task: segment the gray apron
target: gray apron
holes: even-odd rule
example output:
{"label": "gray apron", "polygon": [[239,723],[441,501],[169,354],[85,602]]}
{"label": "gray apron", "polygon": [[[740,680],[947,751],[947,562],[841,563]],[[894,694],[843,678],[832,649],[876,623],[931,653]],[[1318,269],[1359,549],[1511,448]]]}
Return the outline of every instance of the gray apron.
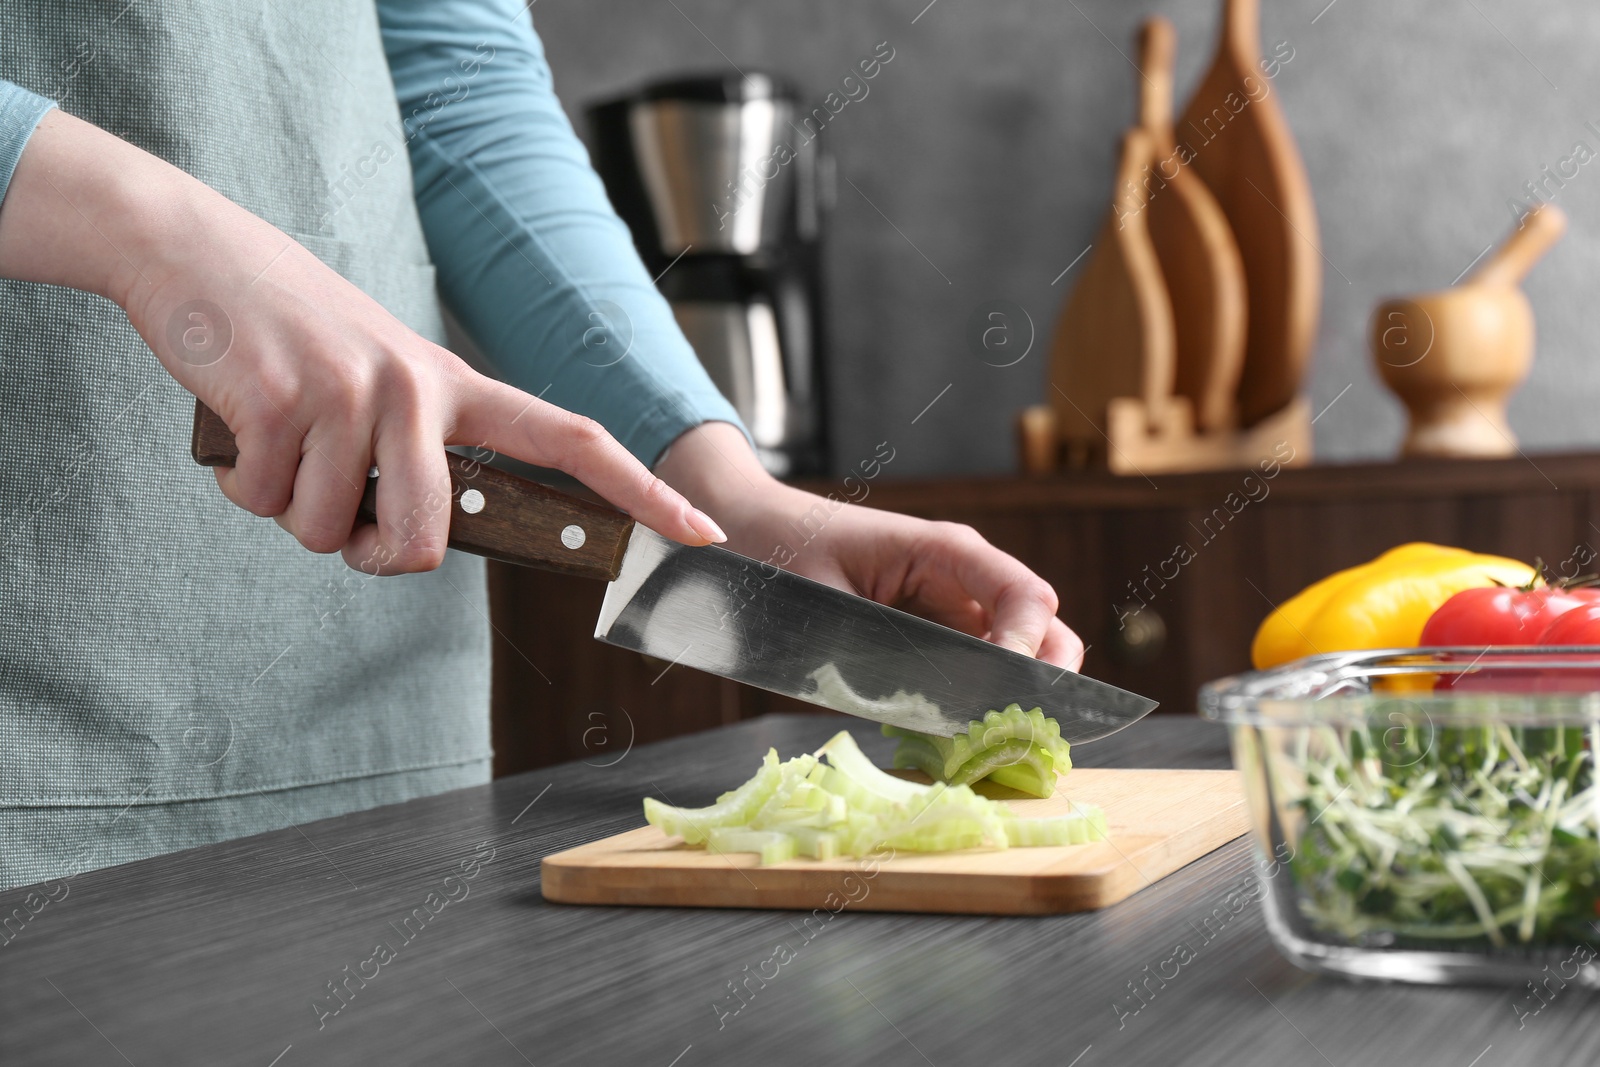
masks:
{"label": "gray apron", "polygon": [[[232,507],[187,455],[193,398],[168,377],[117,306],[97,296],[43,285],[0,281],[0,889],[484,781],[489,769],[487,609],[481,561],[453,553],[437,573],[375,580],[305,550],[275,524]],[[161,156],[284,230],[422,335],[442,343],[443,328],[372,0],[75,0],[15,0],[0,6],[0,76],[59,101],[66,110]]]}

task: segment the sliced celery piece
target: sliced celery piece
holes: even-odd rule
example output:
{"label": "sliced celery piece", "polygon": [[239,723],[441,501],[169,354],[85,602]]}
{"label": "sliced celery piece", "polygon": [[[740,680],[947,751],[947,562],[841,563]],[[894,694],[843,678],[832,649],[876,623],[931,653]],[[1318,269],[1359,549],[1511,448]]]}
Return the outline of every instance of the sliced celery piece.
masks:
{"label": "sliced celery piece", "polygon": [[802,788],[810,789],[806,776],[817,761],[814,756],[803,755],[780,765],[780,778],[779,783],[751,820],[752,824],[758,825],[790,806],[804,806],[804,801],[796,796]]}
{"label": "sliced celery piece", "polygon": [[974,755],[946,780],[953,784],[968,785],[1005,769],[1026,766],[1033,768],[1039,788],[1044,788],[1043,783],[1048,782],[1048,789],[1041,794],[1036,790],[1029,790],[1037,795],[1049,796],[1054,790],[1056,773],[1054,759],[1048,752],[1026,741],[1012,740]]}
{"label": "sliced celery piece", "polygon": [[1032,762],[1023,762],[996,768],[988,773],[986,779],[1036,797],[1046,798],[1053,794],[1056,783],[1056,775],[1053,769],[1045,769]]}
{"label": "sliced celery piece", "polygon": [[782,778],[781,766],[775,749],[769,749],[757,774],[718,803],[699,809],[676,808],[650,797],[645,798],[644,807],[646,820],[669,835],[681,837],[688,844],[701,844],[711,830],[721,827],[746,824],[777,788]]}
{"label": "sliced celery piece", "polygon": [[1106,839],[1105,815],[1100,808],[1080,804],[1078,811],[1067,816],[1038,818],[1025,818],[1007,817],[1003,822],[1009,843],[1014,847],[1041,847],[1083,844],[1092,841]]}
{"label": "sliced celery piece", "polygon": [[[906,733],[902,735],[892,757],[892,767],[899,769],[909,769],[921,771],[936,781],[947,780],[945,754],[933,742],[933,736]],[[896,728],[884,727],[885,733]]]}
{"label": "sliced celery piece", "polygon": [[865,755],[848,732],[840,731],[817,751],[817,755],[826,757],[832,766],[864,789],[892,803],[906,803],[926,791],[927,787],[891,775],[875,766]]}
{"label": "sliced celery piece", "polygon": [[[983,827],[974,820],[957,818],[941,824],[933,824],[926,827],[908,827],[887,835],[873,844],[900,850],[920,852],[941,852],[975,848],[992,843],[987,837]],[[994,846],[1004,848],[1005,844],[1001,843]]]}
{"label": "sliced celery piece", "polygon": [[1069,745],[1060,738],[1059,726],[1038,708],[1025,712],[1014,702],[1002,711],[989,710],[982,719],[971,722],[967,731],[952,738],[919,733],[888,725],[881,728],[885,736],[922,739],[937,750],[944,760],[943,771],[933,776],[943,780],[952,776],[959,767],[981,752],[1013,740],[1027,741],[1049,752],[1057,761],[1059,770],[1064,771],[1070,766]]}
{"label": "sliced celery piece", "polygon": [[989,710],[981,720],[972,721],[967,731],[952,738],[923,734],[887,725],[882,728],[884,735],[900,739],[893,766],[919,769],[936,780],[965,785],[1004,770],[998,781],[1036,796],[1047,797],[1053,794],[1056,776],[1070,769],[1070,745],[1060,737],[1059,725],[1037,708],[1024,712],[1018,704],[1010,704],[1002,711]]}
{"label": "sliced celery piece", "polygon": [[891,810],[895,803],[874,792],[836,767],[828,766],[822,787],[845,801],[848,810],[863,813],[883,813]]}
{"label": "sliced celery piece", "polygon": [[1002,819],[979,808],[966,805],[934,805],[917,815],[886,826],[881,824],[876,830],[879,838],[871,842],[867,851],[881,844],[891,848],[925,852],[947,851],[985,846],[1004,849],[1010,844]]}
{"label": "sliced celery piece", "polygon": [[720,827],[709,832],[708,843],[709,850],[722,853],[739,852],[754,852],[759,854],[761,866],[784,862],[794,858],[797,852],[795,838],[784,832],[753,829],[748,826]]}
{"label": "sliced celery piece", "polygon": [[830,829],[821,829],[806,827],[797,827],[786,831],[793,841],[798,854],[819,860],[829,860],[837,858],[840,854],[839,834]]}

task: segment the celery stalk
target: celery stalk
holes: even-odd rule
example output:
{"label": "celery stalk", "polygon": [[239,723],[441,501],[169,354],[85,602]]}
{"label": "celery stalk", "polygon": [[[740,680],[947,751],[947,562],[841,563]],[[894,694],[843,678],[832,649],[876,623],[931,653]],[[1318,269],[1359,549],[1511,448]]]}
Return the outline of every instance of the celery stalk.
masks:
{"label": "celery stalk", "polygon": [[952,738],[923,734],[888,725],[881,728],[884,735],[900,739],[893,766],[919,769],[936,780],[965,785],[989,777],[1040,798],[1052,796],[1057,775],[1070,769],[1070,745],[1060,737],[1059,725],[1037,708],[1024,712],[1018,704],[1011,704],[1003,711],[989,710],[981,720],[972,721],[967,731]]}

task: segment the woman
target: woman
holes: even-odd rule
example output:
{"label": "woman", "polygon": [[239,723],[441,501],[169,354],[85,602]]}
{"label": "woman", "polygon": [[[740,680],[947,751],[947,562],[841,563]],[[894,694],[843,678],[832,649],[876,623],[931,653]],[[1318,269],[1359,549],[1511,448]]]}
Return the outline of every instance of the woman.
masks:
{"label": "woman", "polygon": [[[717,542],[763,559],[817,499],[769,478],[672,321],[561,111],[525,8],[510,0],[280,0],[261,4],[163,3],[0,4],[0,279],[0,389],[4,628],[0,640],[0,889],[477,782],[489,777],[487,617],[481,561],[444,552],[450,512],[443,445],[477,446],[569,473],[662,534],[692,545]],[[838,512],[791,568],[1070,667],[1082,657],[1046,583],[966,529],[853,507]],[[208,476],[186,458],[192,392],[224,417],[240,442],[238,466]],[[602,300],[625,309],[635,339],[627,359],[594,358],[591,310]],[[444,349],[438,292],[502,379],[481,375]],[[380,467],[376,524],[355,521],[368,467]]]}

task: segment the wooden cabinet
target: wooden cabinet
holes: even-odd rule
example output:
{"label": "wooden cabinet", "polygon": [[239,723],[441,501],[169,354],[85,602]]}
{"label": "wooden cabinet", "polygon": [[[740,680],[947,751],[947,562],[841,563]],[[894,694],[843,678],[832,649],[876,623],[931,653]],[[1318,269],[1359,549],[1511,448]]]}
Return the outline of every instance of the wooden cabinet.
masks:
{"label": "wooden cabinet", "polygon": [[[1362,562],[1403,541],[1428,540],[1547,563],[1554,571],[1594,557],[1600,544],[1600,455],[1491,461],[1433,461],[1157,476],[1151,479],[1100,474],[874,485],[866,504],[971,525],[1049,580],[1061,594],[1061,615],[1089,644],[1084,672],[1161,700],[1160,712],[1191,714],[1200,683],[1248,668],[1248,646],[1256,626],[1271,606],[1333,570]],[[781,709],[814,708],[597,643],[590,638],[603,590],[597,583],[492,564],[490,582],[495,631],[494,723],[497,774],[506,774],[577,757],[599,765],[620,757],[629,744],[662,739]]]}

